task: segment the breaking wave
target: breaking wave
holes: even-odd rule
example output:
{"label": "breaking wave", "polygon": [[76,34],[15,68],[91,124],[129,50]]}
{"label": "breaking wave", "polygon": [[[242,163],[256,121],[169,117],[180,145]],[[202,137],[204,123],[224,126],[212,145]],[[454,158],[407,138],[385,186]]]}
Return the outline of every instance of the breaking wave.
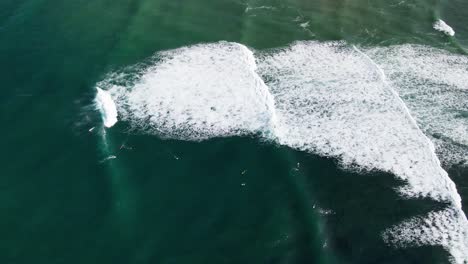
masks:
{"label": "breaking wave", "polygon": [[403,222],[388,229],[383,233],[383,237],[386,242],[402,247],[429,246],[442,246],[450,252],[453,263],[466,263],[467,259],[468,240],[468,223],[465,216],[461,211],[454,208],[448,208],[443,210],[430,212],[427,215],[417,216]]}
{"label": "breaking wave", "polygon": [[321,44],[304,42],[287,48],[263,55],[260,61],[259,70],[275,98],[278,127],[277,136],[280,143],[299,149],[324,155],[338,157],[346,165],[355,165],[368,170],[376,169],[393,173],[408,182],[408,186],[401,190],[407,196],[431,197],[437,200],[453,200],[457,205],[461,202],[454,185],[440,165],[429,140],[425,137],[409,114],[405,106],[386,83],[381,71],[362,53],[344,43],[338,42]]}
{"label": "breaking wave", "polygon": [[433,28],[438,31],[442,32],[447,35],[450,36],[454,36],[455,34],[455,32],[452,27],[451,27],[442,20],[440,19],[439,19],[433,23]]}
{"label": "breaking wave", "polygon": [[100,112],[105,127],[111,127],[118,121],[117,118],[118,115],[116,106],[111,96],[108,91],[103,90],[99,88],[96,88],[97,90],[95,101],[96,106]]}
{"label": "breaking wave", "polygon": [[[300,150],[338,158],[343,165],[369,170],[375,169],[392,173],[407,183],[399,192],[406,197],[426,197],[449,203],[449,213],[430,213],[425,219],[440,231],[419,240],[417,236],[408,233],[400,238],[389,239],[389,234],[396,234],[396,230],[405,230],[416,220],[412,219],[384,232],[386,241],[404,246],[440,245],[446,248],[457,264],[468,260],[468,255],[463,251],[468,242],[467,221],[461,209],[461,200],[455,186],[441,166],[433,145],[423,131],[434,140],[436,132],[442,134],[441,140],[448,143],[455,142],[466,145],[466,135],[456,131],[466,128],[466,118],[459,118],[455,112],[463,108],[467,89],[462,78],[466,78],[466,58],[419,46],[401,46],[360,50],[343,42],[299,42],[284,48],[253,53],[242,44],[221,42],[212,44],[197,45],[159,53],[151,60],[150,65],[130,73],[114,73],[97,85],[111,92],[121,119],[127,121],[133,129],[167,138],[197,141],[215,137],[258,135],[265,139]],[[424,106],[431,113],[424,116]],[[441,240],[434,237],[440,235],[448,239]],[[433,72],[434,66],[443,72]],[[450,227],[462,223],[459,228]],[[437,101],[438,95],[444,103]],[[451,92],[442,93],[440,89]]]}
{"label": "breaking wave", "polygon": [[147,68],[138,81],[131,88],[114,84],[109,91],[115,96],[122,120],[130,122],[133,127],[162,137],[186,140],[202,140],[214,137],[222,137],[248,134],[253,133],[268,133],[273,127],[274,119],[273,99],[266,86],[255,72],[255,60],[251,51],[240,44],[223,42],[216,44],[198,45],[160,53],[154,59],[156,64]]}
{"label": "breaking wave", "polygon": [[383,69],[388,76],[389,81],[410,109],[413,116],[417,121],[420,127],[431,139],[435,143],[439,157],[445,165],[467,163],[468,143],[468,57],[453,54],[433,48],[413,45],[403,45],[386,48],[373,48],[366,51]]}

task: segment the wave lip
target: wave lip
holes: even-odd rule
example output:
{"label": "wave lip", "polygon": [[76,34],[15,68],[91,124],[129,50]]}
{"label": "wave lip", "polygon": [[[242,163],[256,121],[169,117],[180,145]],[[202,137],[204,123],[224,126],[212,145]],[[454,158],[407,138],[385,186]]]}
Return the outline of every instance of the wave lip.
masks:
{"label": "wave lip", "polygon": [[451,27],[442,20],[440,19],[439,19],[433,23],[433,27],[434,29],[444,33],[445,34],[449,36],[454,36],[455,34],[455,32],[452,27]]}
{"label": "wave lip", "polygon": [[118,121],[117,117],[118,117],[117,109],[116,105],[111,96],[109,92],[97,87],[97,92],[95,100],[95,103],[97,107],[101,114],[102,119],[105,127],[111,127]]}

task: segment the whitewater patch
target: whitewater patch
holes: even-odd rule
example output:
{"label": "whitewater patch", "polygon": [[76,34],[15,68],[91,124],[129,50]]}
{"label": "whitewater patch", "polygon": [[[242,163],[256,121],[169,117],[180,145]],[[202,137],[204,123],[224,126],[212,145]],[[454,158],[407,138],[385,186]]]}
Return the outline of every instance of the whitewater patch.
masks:
{"label": "whitewater patch", "polygon": [[454,36],[455,34],[455,32],[452,27],[451,27],[442,20],[440,19],[439,19],[433,23],[433,28],[438,31],[442,32],[445,34],[449,36]]}
{"label": "whitewater patch", "polygon": [[[115,102],[120,119],[127,122],[135,131],[157,135],[164,138],[198,141],[216,137],[259,135],[266,140],[316,154],[338,158],[344,167],[356,169],[386,171],[405,181],[407,185],[398,191],[404,196],[418,198],[424,197],[447,203],[451,213],[431,213],[423,219],[438,229],[439,233],[428,233],[426,238],[408,235],[390,239],[390,234],[398,234],[397,230],[406,230],[415,220],[410,219],[386,231],[383,237],[390,243],[401,246],[442,245],[452,256],[455,263],[462,263],[468,259],[463,253],[468,241],[466,219],[461,209],[461,200],[455,186],[441,166],[433,145],[426,135],[441,119],[424,118],[416,113],[427,104],[418,104],[416,99],[412,103],[410,94],[399,97],[398,93],[411,89],[424,96],[423,86],[438,78],[445,79],[445,84],[456,88],[457,93],[464,92],[464,77],[463,57],[452,55],[461,61],[457,65],[443,56],[441,65],[451,64],[452,70],[434,75],[429,68],[422,67],[425,50],[421,50],[421,59],[413,69],[404,58],[401,48],[416,52],[414,46],[405,46],[359,50],[342,42],[298,42],[288,47],[254,53],[243,45],[235,43],[220,42],[191,46],[158,53],[150,60],[149,66],[110,75],[97,85],[109,92]],[[463,142],[463,134],[450,127],[443,135]],[[450,109],[463,107],[459,93],[457,99],[454,95]],[[459,119],[447,119],[447,114],[443,119],[455,127],[460,125]],[[441,114],[449,108],[438,108],[431,115]],[[448,238],[442,241],[435,237],[440,235]],[[434,63],[430,54],[425,54],[428,60]],[[436,82],[432,85],[440,88],[440,83]],[[460,228],[451,228],[461,222]]]}
{"label": "whitewater patch", "polygon": [[[113,94],[117,104],[121,119],[130,123],[134,129],[158,135],[165,138],[172,138],[197,141],[215,137],[223,137],[256,133],[271,133],[274,128],[274,112],[273,99],[266,86],[255,72],[255,59],[251,51],[244,46],[234,43],[223,42],[215,44],[198,45],[160,53],[153,58],[155,65],[147,68],[138,80],[130,87],[107,84],[109,92]],[[102,82],[100,86],[106,86],[106,82]]]}
{"label": "whitewater patch", "polygon": [[468,235],[468,223],[464,214],[459,210],[452,208],[445,208],[447,209],[428,213],[427,215],[417,216],[392,227],[388,229],[383,233],[383,237],[386,242],[402,247],[431,246],[441,246],[451,253],[451,263],[467,263]]}
{"label": "whitewater patch", "polygon": [[448,200],[460,206],[460,198],[453,183],[441,167],[435,154],[432,145],[409,115],[405,106],[385,82],[379,69],[363,54],[342,42],[322,43],[314,43],[303,42],[275,52],[262,54],[259,65],[259,71],[269,87],[274,97],[278,123],[277,136],[279,143],[298,149],[326,156],[339,157],[345,166],[355,166],[368,170],[376,169],[393,173],[409,184],[401,191],[404,195],[415,197],[430,197],[436,200]]}
{"label": "whitewater patch", "polygon": [[[467,133],[459,133],[450,126],[463,126],[463,121],[455,118],[455,109],[461,109],[466,102],[464,98],[466,71],[465,57],[453,55],[452,59],[437,55],[431,56],[434,50],[425,51],[417,47],[402,47],[391,54],[390,48],[374,48],[386,55],[378,57],[374,51],[368,55],[341,42],[323,43],[300,42],[287,48],[261,54],[259,61],[259,70],[274,97],[278,124],[278,141],[285,145],[326,156],[340,157],[345,166],[355,165],[368,170],[376,169],[391,172],[408,183],[401,192],[406,196],[426,197],[451,203],[445,212],[430,212],[427,217],[419,217],[431,229],[427,230],[410,219],[384,232],[385,241],[400,247],[430,245],[441,245],[451,254],[453,263],[466,263],[468,259],[468,222],[461,208],[461,200],[455,186],[441,166],[432,143],[422,132],[410,113],[413,109],[422,115],[426,104],[415,99],[408,109],[395,90],[407,89],[414,94],[418,90],[420,97],[433,100],[442,100],[441,96],[432,96],[433,91],[423,88],[433,80],[445,80],[445,84],[457,87],[451,99],[445,98],[445,103],[432,102],[427,118],[417,115],[420,124],[428,131],[430,127],[436,127],[447,136],[462,142]],[[400,61],[407,66],[391,64],[392,59],[400,60],[408,54],[405,48],[421,54],[427,60],[412,64],[409,55],[407,61]],[[403,72],[417,77],[418,81],[409,80]],[[388,65],[392,65],[398,72],[391,71],[387,74]],[[415,233],[418,226],[428,232]],[[435,61],[446,66],[433,68]],[[441,82],[435,82],[433,86],[440,90]],[[373,57],[381,59],[374,62]]]}
{"label": "whitewater patch", "polygon": [[100,111],[105,128],[106,127],[111,127],[118,121],[117,118],[118,114],[117,113],[117,108],[109,92],[104,90],[100,88],[95,88],[97,89],[97,93],[95,99],[95,104],[98,110]]}
{"label": "whitewater patch", "polygon": [[398,93],[410,110],[412,115],[417,121],[419,126],[436,146],[437,152],[439,157],[445,165],[449,166],[453,164],[465,164],[468,160],[468,57],[454,54],[433,48],[415,45],[404,45],[385,48],[372,48],[365,51],[383,68],[391,85]]}

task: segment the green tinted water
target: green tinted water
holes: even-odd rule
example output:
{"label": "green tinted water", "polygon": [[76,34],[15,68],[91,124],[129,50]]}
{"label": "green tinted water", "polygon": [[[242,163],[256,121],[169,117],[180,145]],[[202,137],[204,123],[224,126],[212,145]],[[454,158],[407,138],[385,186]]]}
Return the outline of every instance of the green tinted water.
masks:
{"label": "green tinted water", "polygon": [[[87,130],[99,124],[99,116],[91,107],[95,85],[109,71],[140,62],[158,51],[199,43],[223,40],[238,42],[259,49],[283,46],[297,40],[344,40],[352,44],[379,45],[414,43],[439,47],[461,54],[468,43],[467,3],[463,1],[365,1],[361,0],[273,1],[195,0],[191,1],[107,0],[86,1],[26,0],[16,1],[2,0],[0,4],[0,82],[2,89],[0,100],[1,141],[0,206],[0,263],[369,263],[446,263],[448,255],[439,247],[396,249],[385,245],[380,236],[383,229],[407,217],[442,206],[430,201],[402,200],[393,190],[399,183],[390,175],[381,173],[361,174],[344,171],[332,160],[265,143],[255,138],[216,139],[200,143],[161,140],[153,136],[127,134],[125,124],[118,124],[104,136]],[[432,22],[440,16],[457,31],[456,40],[433,30]],[[466,202],[467,170],[453,168],[451,173]],[[104,160],[109,153],[117,154],[118,159]]]}

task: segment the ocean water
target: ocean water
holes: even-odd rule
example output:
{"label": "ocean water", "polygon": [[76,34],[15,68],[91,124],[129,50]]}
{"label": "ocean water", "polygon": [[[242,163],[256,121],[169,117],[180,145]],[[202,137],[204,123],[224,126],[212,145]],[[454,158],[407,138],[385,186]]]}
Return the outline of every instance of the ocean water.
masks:
{"label": "ocean water", "polygon": [[117,0],[111,1],[1,0],[0,5],[0,85],[1,159],[0,188],[0,263],[9,263],[312,263],[468,263],[468,123],[468,5],[467,1],[376,0],[319,0],[188,0]]}

